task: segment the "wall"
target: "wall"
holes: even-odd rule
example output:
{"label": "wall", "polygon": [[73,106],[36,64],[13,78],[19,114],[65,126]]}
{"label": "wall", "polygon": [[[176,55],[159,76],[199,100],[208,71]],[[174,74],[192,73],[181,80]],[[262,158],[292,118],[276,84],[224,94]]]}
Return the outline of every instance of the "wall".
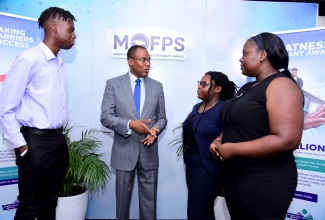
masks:
{"label": "wall", "polygon": [[317,27],[320,27],[325,26],[325,16],[318,16],[317,21]]}

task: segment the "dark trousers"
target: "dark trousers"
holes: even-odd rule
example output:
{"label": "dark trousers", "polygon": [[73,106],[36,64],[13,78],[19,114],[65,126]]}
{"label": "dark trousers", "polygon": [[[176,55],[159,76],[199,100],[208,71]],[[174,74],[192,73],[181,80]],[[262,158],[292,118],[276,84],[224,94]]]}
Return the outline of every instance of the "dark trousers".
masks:
{"label": "dark trousers", "polygon": [[297,184],[297,171],[295,161],[288,163],[276,169],[267,171],[251,173],[245,172],[240,172],[225,170],[225,187],[224,185],[225,198],[230,215],[232,220],[266,220],[264,219],[273,220],[281,220],[285,219],[286,213],[294,195]]}
{"label": "dark trousers", "polygon": [[16,211],[15,220],[33,220],[37,217],[37,220],[55,220],[55,215],[57,203],[58,193],[67,170],[69,161],[69,155],[65,135],[63,134],[36,134],[26,131],[22,131],[23,134],[28,146],[28,151],[24,157],[20,157],[18,150],[16,150],[16,163],[18,167],[18,182],[19,194],[17,198],[20,203]]}
{"label": "dark trousers", "polygon": [[184,161],[186,165],[186,181],[188,189],[188,199],[187,216],[189,220],[215,220],[214,209],[214,202],[222,186],[223,182],[223,177],[221,172],[212,173],[208,173],[205,168],[200,157],[199,153],[188,153],[184,152]]}

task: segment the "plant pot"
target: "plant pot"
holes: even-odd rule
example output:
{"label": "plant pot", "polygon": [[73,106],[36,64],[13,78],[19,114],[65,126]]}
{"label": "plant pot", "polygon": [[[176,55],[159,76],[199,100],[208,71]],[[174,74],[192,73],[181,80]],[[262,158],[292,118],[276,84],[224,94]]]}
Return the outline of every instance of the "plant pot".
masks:
{"label": "plant pot", "polygon": [[224,197],[218,196],[215,202],[214,210],[215,212],[215,219],[222,220],[230,220],[230,217],[228,209],[226,204],[225,199]]}
{"label": "plant pot", "polygon": [[58,202],[56,210],[56,220],[85,220],[86,216],[87,209],[88,203],[88,190],[81,194],[73,196],[64,197],[60,197],[58,198]]}

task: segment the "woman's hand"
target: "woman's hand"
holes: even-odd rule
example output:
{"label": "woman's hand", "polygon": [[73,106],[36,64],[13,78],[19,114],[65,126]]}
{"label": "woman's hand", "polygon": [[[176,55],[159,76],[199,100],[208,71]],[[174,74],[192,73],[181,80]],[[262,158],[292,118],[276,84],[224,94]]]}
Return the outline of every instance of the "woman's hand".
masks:
{"label": "woman's hand", "polygon": [[220,154],[218,150],[220,147],[222,145],[220,140],[215,139],[211,144],[209,150],[210,152],[214,158],[218,158],[222,160],[223,160],[223,158]]}

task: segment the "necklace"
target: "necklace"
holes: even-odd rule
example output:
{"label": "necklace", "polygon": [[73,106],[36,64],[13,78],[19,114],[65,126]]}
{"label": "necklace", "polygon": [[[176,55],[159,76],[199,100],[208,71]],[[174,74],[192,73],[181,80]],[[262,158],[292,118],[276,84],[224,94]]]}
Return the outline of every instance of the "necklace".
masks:
{"label": "necklace", "polygon": [[242,92],[238,95],[236,95],[236,98],[239,98],[245,94],[251,89],[260,83],[261,82],[255,82],[252,86],[248,86],[248,88],[247,88]]}
{"label": "necklace", "polygon": [[269,75],[260,81],[251,82],[254,84],[250,86],[238,95],[236,95],[236,98],[240,98],[241,96],[245,94],[251,89],[256,86],[260,83],[262,82],[271,76],[275,74],[271,74]]}
{"label": "necklace", "polygon": [[212,107],[217,103],[218,103],[219,99],[213,103],[210,107],[211,108]]}
{"label": "necklace", "polygon": [[[202,102],[201,106],[199,107],[198,112],[201,113],[206,111],[210,109],[214,106],[216,105],[216,102],[217,104],[219,100],[215,101],[211,106],[207,106],[207,102]],[[199,110],[201,107],[201,111]],[[202,108],[203,106],[203,110]]]}

